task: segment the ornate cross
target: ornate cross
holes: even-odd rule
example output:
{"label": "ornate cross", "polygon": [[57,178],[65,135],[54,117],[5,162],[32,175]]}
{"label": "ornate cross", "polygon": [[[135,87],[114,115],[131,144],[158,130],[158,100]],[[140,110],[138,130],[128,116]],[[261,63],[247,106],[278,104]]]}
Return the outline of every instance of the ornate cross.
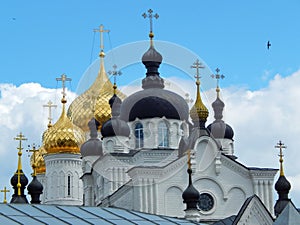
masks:
{"label": "ornate cross", "polygon": [[4,198],[3,203],[6,204],[7,203],[6,194],[7,193],[11,191],[7,189],[6,186],[5,186],[3,190],[0,190],[0,191],[4,193]]}
{"label": "ornate cross", "polygon": [[21,131],[20,134],[15,137],[14,139],[19,141],[19,147],[16,148],[20,151],[18,151],[18,170],[17,168],[18,181],[17,185],[18,191],[18,196],[22,195],[21,194],[21,188],[20,190],[21,186],[20,179],[22,167],[21,160],[23,146],[22,148],[22,141],[23,141],[27,140],[24,135],[23,135]]}
{"label": "ornate cross", "polygon": [[72,79],[67,77],[67,75],[63,74],[62,73],[61,78],[56,78],[56,81],[61,81],[62,83],[62,89],[63,89],[62,93],[63,95],[63,99],[66,95],[65,88],[65,82],[67,81],[71,81]]}
{"label": "ornate cross", "polygon": [[153,10],[151,9],[148,10],[148,15],[145,13],[144,13],[141,15],[145,18],[149,18],[150,22],[150,33],[152,33],[153,29],[153,24],[152,19],[153,17],[157,19],[159,18],[159,16],[156,12],[153,16],[152,12],[153,14]]}
{"label": "ornate cross", "polygon": [[219,87],[219,81],[220,79],[224,79],[225,77],[222,73],[222,75],[219,74],[220,70],[218,67],[215,71],[216,71],[216,74],[212,74],[211,77],[216,79],[217,81],[217,87]]}
{"label": "ornate cross", "polygon": [[117,69],[117,65],[115,63],[113,66],[113,71],[108,71],[109,76],[110,75],[113,75],[114,77],[114,84],[116,84],[116,76],[120,75],[119,76],[123,73],[120,71],[115,70]]}
{"label": "ornate cross", "polygon": [[197,82],[201,82],[198,80],[202,77],[200,77],[199,69],[201,68],[201,69],[205,68],[199,60],[197,59],[193,64],[191,67],[191,68],[195,68],[196,70],[196,75],[193,77],[195,77]]}
{"label": "ornate cross", "polygon": [[50,99],[46,105],[43,105],[43,107],[47,107],[49,111],[48,118],[49,122],[48,124],[48,128],[52,126],[51,121],[52,123],[52,113],[51,109],[54,108],[58,107],[56,106],[58,105],[54,105]]}
{"label": "ornate cross", "polygon": [[108,32],[109,34],[110,30],[106,30],[102,29],[105,27],[101,24],[99,27],[99,29],[95,29],[92,31],[97,32],[101,33],[100,34],[100,48],[102,52],[104,48],[103,39],[103,34],[104,32]]}
{"label": "ornate cross", "polygon": [[[36,146],[34,142],[32,145],[32,149],[27,150],[27,152],[32,152],[33,162],[32,166],[33,170],[33,176],[36,176],[36,151],[37,153],[38,149],[36,149]],[[30,147],[30,145],[27,146]]]}
{"label": "ornate cross", "polygon": [[280,152],[278,156],[279,156],[280,168],[280,176],[284,176],[283,165],[283,156],[284,156],[282,152],[282,148],[283,149],[287,148],[280,140],[275,147],[275,148],[279,148],[280,150]]}

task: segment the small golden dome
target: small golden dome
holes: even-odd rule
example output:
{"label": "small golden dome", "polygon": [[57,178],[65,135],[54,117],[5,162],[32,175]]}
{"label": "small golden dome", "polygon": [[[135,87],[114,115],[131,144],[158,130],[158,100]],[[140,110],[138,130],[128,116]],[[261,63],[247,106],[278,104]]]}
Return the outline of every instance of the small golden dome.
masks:
{"label": "small golden dome", "polygon": [[[46,150],[45,150],[44,146],[41,146],[36,153],[31,155],[30,162],[32,167],[34,162],[35,162],[36,166],[36,174],[44,174],[46,170],[45,164],[43,156],[44,155],[46,154]],[[35,159],[33,158],[34,156],[35,155]]]}
{"label": "small golden dome", "polygon": [[69,153],[80,154],[80,146],[85,140],[83,131],[78,127],[72,123],[70,119],[67,116],[65,110],[65,102],[64,97],[62,101],[63,105],[62,114],[58,120],[53,126],[48,129],[47,135],[44,136],[43,144],[47,154],[60,153]]}
{"label": "small golden dome", "polygon": [[193,121],[198,121],[198,120],[206,122],[207,118],[209,114],[208,110],[204,104],[203,103],[200,94],[200,81],[198,80],[196,81],[197,89],[197,94],[196,101],[194,105],[191,109],[190,111],[190,115]]}
{"label": "small golden dome", "polygon": [[[88,122],[94,117],[100,122],[100,126],[111,117],[111,109],[108,103],[109,99],[113,96],[113,85],[110,81],[105,71],[104,66],[104,61],[102,56],[100,59],[100,69],[97,77],[95,81],[88,90],[86,90],[83,94],[79,96],[73,101],[69,107],[68,112],[68,116],[73,122],[73,123],[79,127],[85,132],[89,131]],[[125,98],[125,95],[119,92],[121,100]]]}

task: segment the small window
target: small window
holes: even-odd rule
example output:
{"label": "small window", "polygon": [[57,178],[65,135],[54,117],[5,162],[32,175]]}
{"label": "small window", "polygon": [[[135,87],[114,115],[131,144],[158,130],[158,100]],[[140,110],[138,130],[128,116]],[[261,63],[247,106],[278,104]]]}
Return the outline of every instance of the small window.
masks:
{"label": "small window", "polygon": [[169,147],[169,133],[168,128],[166,123],[162,121],[162,122],[159,123],[158,128],[158,141],[159,145],[157,146],[162,147]]}
{"label": "small window", "polygon": [[143,125],[141,123],[137,123],[135,126],[135,144],[136,148],[141,148],[144,146],[144,142],[143,138],[144,140],[143,135],[144,137],[143,130]]}

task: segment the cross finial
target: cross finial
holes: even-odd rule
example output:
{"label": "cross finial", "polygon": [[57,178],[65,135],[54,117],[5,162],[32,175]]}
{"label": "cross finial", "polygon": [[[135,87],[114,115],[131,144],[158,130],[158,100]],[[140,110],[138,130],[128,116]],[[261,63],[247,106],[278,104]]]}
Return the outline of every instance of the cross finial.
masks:
{"label": "cross finial", "polygon": [[193,64],[191,67],[191,68],[195,68],[196,70],[196,75],[194,76],[196,79],[196,84],[200,84],[200,79],[199,81],[200,77],[201,79],[199,70],[201,67],[201,69],[205,68],[199,60],[197,59]]}
{"label": "cross finial", "polygon": [[11,191],[7,189],[6,186],[5,186],[3,190],[0,190],[0,191],[4,193],[4,198],[3,203],[6,204],[7,202],[6,196],[8,192],[9,192]]}
{"label": "cross finial", "polygon": [[19,146],[16,148],[19,150],[18,153],[18,167],[17,171],[18,181],[17,185],[18,191],[18,196],[22,195],[21,194],[21,186],[20,179],[22,167],[21,159],[23,147],[22,146],[22,141],[23,141],[27,140],[24,135],[23,135],[21,131],[20,134],[16,135],[18,136],[14,138],[15,140],[19,141]]}
{"label": "cross finial", "polygon": [[[36,149],[36,146],[34,142],[32,145],[32,149],[28,149],[27,152],[32,152],[33,162],[32,166],[33,170],[33,172],[32,176],[36,176],[36,166],[37,168],[36,163],[36,151],[37,153],[38,149]],[[27,146],[30,147],[30,145]]]}
{"label": "cross finial", "polygon": [[123,73],[121,71],[117,71],[117,65],[115,64],[111,67],[113,67],[113,71],[108,71],[108,74],[114,76],[114,89],[116,89],[116,77],[121,75]]}
{"label": "cross finial", "polygon": [[280,176],[284,176],[283,165],[283,156],[284,156],[282,152],[282,148],[283,149],[287,148],[280,140],[275,147],[275,148],[279,148],[280,150],[280,152],[278,156],[279,156],[280,168]]}
{"label": "cross finial", "polygon": [[141,15],[145,18],[149,18],[150,22],[150,32],[149,37],[152,39],[154,37],[153,32],[153,17],[157,19],[159,18],[159,16],[156,12],[153,16],[152,12],[153,14],[153,10],[151,9],[149,9],[148,12],[148,14],[144,13]]}
{"label": "cross finial", "polygon": [[49,113],[48,116],[49,124],[48,122],[48,127],[49,129],[52,125],[52,110],[50,109],[58,107],[56,106],[58,105],[54,105],[50,99],[46,105],[43,105],[43,107],[47,107],[49,111],[47,112]]}
{"label": "cross finial", "polygon": [[222,75],[219,74],[220,70],[219,68],[216,68],[216,74],[212,74],[211,76],[214,80],[214,77],[217,81],[217,86],[216,90],[218,97],[219,95],[220,90],[219,85],[219,81],[220,79],[224,79],[225,77],[222,73]]}
{"label": "cross finial", "polygon": [[67,81],[71,81],[71,78],[68,78],[67,75],[63,74],[62,74],[60,78],[56,78],[57,81],[61,81],[62,83],[62,90],[63,88],[62,92],[63,96],[62,103],[66,103],[66,99],[65,98],[66,94],[65,89],[65,82]]}
{"label": "cross finial", "polygon": [[105,27],[101,24],[99,27],[99,29],[95,29],[92,31],[97,32],[101,33],[100,34],[100,52],[99,56],[102,57],[106,56],[105,55],[104,53],[103,34],[105,32],[109,33],[110,31],[111,30],[106,30],[102,29]]}

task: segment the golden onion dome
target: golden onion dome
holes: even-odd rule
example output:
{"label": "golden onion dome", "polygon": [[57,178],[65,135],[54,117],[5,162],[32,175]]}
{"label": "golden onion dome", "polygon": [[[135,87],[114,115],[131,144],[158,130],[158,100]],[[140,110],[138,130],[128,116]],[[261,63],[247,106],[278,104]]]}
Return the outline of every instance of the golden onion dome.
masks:
{"label": "golden onion dome", "polygon": [[[46,170],[45,164],[43,156],[44,155],[46,154],[46,150],[45,150],[44,146],[41,146],[36,153],[31,155],[30,161],[32,168],[35,161],[36,170],[36,174],[44,174]],[[34,158],[35,155],[35,160]]]}
{"label": "golden onion dome", "polygon": [[84,134],[82,130],[71,122],[71,121],[67,116],[65,110],[65,105],[66,101],[63,97],[62,101],[63,105],[62,113],[60,117],[56,123],[48,129],[47,135],[44,136],[43,144],[47,154],[62,153],[69,153],[80,154],[80,146],[85,140]]}
{"label": "golden onion dome", "polygon": [[203,103],[200,94],[200,81],[198,80],[196,81],[197,89],[197,95],[195,104],[193,106],[190,111],[190,115],[193,121],[199,121],[206,122],[209,113],[207,108],[206,107]]}
{"label": "golden onion dome", "polygon": [[[109,100],[113,94],[113,86],[107,75],[105,71],[104,64],[104,54],[100,54],[100,69],[98,75],[96,79],[89,89],[79,96],[73,101],[69,107],[68,112],[68,117],[71,118],[72,122],[79,127],[85,132],[89,131],[88,122],[94,117],[100,122],[100,126],[111,117],[111,109],[108,103]],[[126,98],[124,94],[120,93],[120,99]]]}

